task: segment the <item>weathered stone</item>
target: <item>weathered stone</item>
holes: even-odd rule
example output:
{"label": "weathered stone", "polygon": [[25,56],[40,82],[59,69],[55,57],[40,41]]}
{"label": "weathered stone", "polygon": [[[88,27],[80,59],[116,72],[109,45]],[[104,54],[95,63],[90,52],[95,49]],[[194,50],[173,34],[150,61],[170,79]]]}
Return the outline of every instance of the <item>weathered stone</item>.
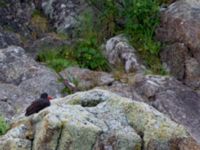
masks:
{"label": "weathered stone", "polygon": [[189,58],[185,60],[185,83],[189,86],[199,90],[200,84],[200,63],[195,59],[191,57],[187,57]]}
{"label": "weathered stone", "polygon": [[21,44],[20,38],[15,34],[11,32],[7,32],[3,31],[4,30],[0,28],[0,48],[5,48],[11,45],[15,45],[20,46]]}
{"label": "weathered stone", "polygon": [[[81,92],[56,100],[52,101],[52,105],[38,113],[26,118],[23,117],[14,123],[12,124],[13,128],[5,135],[0,138],[0,148],[7,146],[14,145],[16,148],[16,140],[29,141],[31,140],[33,143],[30,148],[29,146],[29,142],[22,142],[24,147],[28,147],[27,150],[31,149],[34,150],[55,150],[53,149],[64,150],[68,149],[71,150],[75,149],[80,150],[82,149],[87,150],[111,149],[122,150],[130,150],[135,149],[140,150],[144,149],[174,150],[170,147],[174,146],[174,142],[180,143],[184,143],[182,149],[189,147],[192,148],[189,150],[196,150],[195,147],[200,148],[198,144],[191,138],[183,126],[177,124],[153,108],[144,103],[134,101],[124,98],[103,90],[92,90],[87,92]],[[10,150],[15,150],[12,146]],[[191,140],[191,142],[184,142]],[[9,143],[12,139],[13,142]],[[188,143],[194,143],[191,145]],[[151,146],[152,149],[148,148]]]}
{"label": "weathered stone", "polygon": [[166,70],[168,71],[179,80],[183,80],[184,79],[185,71],[185,60],[187,59],[188,51],[187,47],[185,47],[183,43],[175,43],[175,44],[168,46],[161,50],[160,56],[161,54],[161,59],[163,63]]}
{"label": "weathered stone", "polygon": [[13,113],[17,114],[23,111],[30,103],[30,102],[39,97],[42,92],[46,92],[53,96],[53,97],[57,97],[61,96],[61,92],[63,88],[63,84],[58,82],[58,77],[56,73],[39,64],[25,54],[23,48],[11,46],[5,49],[0,49],[0,94],[1,100],[0,104],[5,107],[1,111],[5,117],[9,118],[13,117]]}
{"label": "weathered stone", "polygon": [[88,69],[83,69],[76,67],[70,67],[59,73],[64,77],[62,78],[67,79],[72,82],[76,82],[74,83],[78,85],[76,85],[78,89],[85,90],[87,90],[93,88],[97,86],[100,86],[112,84],[112,83],[114,80],[114,79],[113,75],[105,72],[96,71],[92,71]]}
{"label": "weathered stone", "polygon": [[50,0],[52,1],[46,0],[42,0],[41,5],[41,7],[46,15],[50,17],[50,19],[54,20],[54,26],[57,30],[57,32],[63,32],[67,33],[72,34],[73,30],[77,25],[78,21],[77,19],[79,15],[87,5],[86,6],[86,2],[83,1],[85,0]]}
{"label": "weathered stone", "polygon": [[123,67],[124,69],[127,73],[132,72],[144,71],[145,68],[139,60],[137,54],[136,55],[136,51],[129,43],[128,45],[128,41],[123,35],[119,35],[119,36],[114,37],[108,40],[105,46],[106,56],[110,64],[112,64],[114,67],[119,68]]}
{"label": "weathered stone", "polygon": [[1,107],[0,112],[0,114],[4,116],[9,116],[9,120],[11,116],[14,116],[17,110],[16,106],[13,104],[15,104],[15,100],[19,97],[20,92],[18,88],[14,85],[10,84],[4,84],[0,82],[0,109]]}
{"label": "weathered stone", "polygon": [[199,75],[200,69],[199,65],[200,61],[200,5],[200,1],[196,0],[181,0],[175,2],[163,11],[161,13],[161,23],[159,27],[156,32],[156,38],[166,44],[170,44],[161,54],[163,62],[167,65],[173,75],[175,75],[178,79],[182,81],[194,89],[200,89],[199,79]]}
{"label": "weathered stone", "polygon": [[24,36],[28,36],[31,37],[29,34],[31,33],[31,29],[29,25],[31,18],[31,16],[35,8],[32,2],[33,1],[22,0],[24,1],[18,0],[1,0],[1,4],[2,2],[4,6],[0,7],[0,14],[4,14],[2,15],[0,15],[0,25],[6,30],[10,30],[20,34]]}
{"label": "weathered stone", "polygon": [[186,126],[190,133],[199,141],[200,141],[200,121],[199,117],[200,113],[200,96],[195,92],[191,89],[184,85],[180,82],[175,79],[170,77],[152,76],[143,76],[143,78],[139,77],[135,79],[135,83],[133,89],[134,98],[136,98],[140,101],[144,101],[149,104],[150,104],[161,112],[168,115],[171,118],[176,121]]}
{"label": "weathered stone", "polygon": [[64,46],[69,46],[71,43],[67,41],[63,40],[58,37],[56,37],[57,35],[52,34],[52,35],[50,34],[46,36],[41,38],[34,41],[32,41],[28,43],[23,47],[25,48],[28,55],[33,58],[38,58],[36,57],[39,52],[51,49],[53,49],[57,50],[58,47],[62,46],[66,45]]}

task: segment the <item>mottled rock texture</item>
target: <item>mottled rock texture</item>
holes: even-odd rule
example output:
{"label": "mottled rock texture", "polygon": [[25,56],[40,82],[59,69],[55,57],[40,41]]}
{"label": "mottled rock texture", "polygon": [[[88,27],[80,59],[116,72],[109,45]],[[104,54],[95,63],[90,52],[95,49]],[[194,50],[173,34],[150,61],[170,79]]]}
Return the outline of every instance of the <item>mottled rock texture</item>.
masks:
{"label": "mottled rock texture", "polygon": [[196,150],[194,146],[199,147],[196,142],[192,139],[184,128],[184,127],[174,122],[153,108],[144,103],[134,101],[124,98],[103,90],[92,90],[90,91],[77,93],[64,98],[58,99],[53,101],[51,106],[38,113],[26,118],[23,117],[13,124],[13,128],[8,131],[7,134],[0,138],[0,149],[11,148],[8,150],[32,150],[75,150],[97,150],[101,149],[130,150],[140,150],[144,149],[151,150],[155,149],[164,150],[173,150],[174,142],[178,143],[175,147],[182,150],[188,146],[190,146],[189,143],[193,143],[193,146],[190,150]]}
{"label": "mottled rock texture", "polygon": [[199,81],[200,77],[200,69],[199,65],[200,61],[200,7],[200,1],[196,0],[180,0],[173,3],[165,10],[161,12],[161,23],[159,27],[156,32],[157,39],[168,45],[166,48],[164,48],[161,54],[161,59],[166,67],[177,79],[181,80],[189,86],[195,89],[200,89],[200,83]]}
{"label": "mottled rock texture", "polygon": [[169,117],[178,122],[186,126],[190,133],[200,142],[200,117],[199,119],[200,111],[200,96],[194,91],[190,88],[182,84],[182,83],[171,77],[167,77],[155,76],[148,75],[146,76],[138,76],[136,77],[134,85],[133,90],[134,99],[136,99],[140,101],[143,101],[151,105],[161,112],[168,115]]}
{"label": "mottled rock texture", "polygon": [[106,42],[105,49],[105,54],[110,64],[111,64],[116,68],[123,68],[127,73],[134,72],[140,72],[144,71],[145,68],[139,60],[136,50],[129,44],[127,39],[122,35],[118,35],[110,39]]}
{"label": "mottled rock texture", "polygon": [[11,46],[4,49],[0,49],[0,90],[0,105],[3,106],[0,110],[1,114],[5,115],[5,117],[11,118],[15,114],[23,111],[27,105],[28,105],[35,99],[39,97],[42,92],[46,92],[55,97],[60,96],[63,87],[61,82],[59,84],[57,75],[51,70],[39,64],[25,54],[24,50],[20,47]]}

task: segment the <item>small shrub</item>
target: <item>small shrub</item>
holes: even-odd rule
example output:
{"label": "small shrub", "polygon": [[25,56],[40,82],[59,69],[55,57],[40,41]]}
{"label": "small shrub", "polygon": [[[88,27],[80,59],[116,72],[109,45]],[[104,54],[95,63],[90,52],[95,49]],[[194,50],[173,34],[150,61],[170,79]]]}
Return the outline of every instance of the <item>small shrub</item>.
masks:
{"label": "small shrub", "polygon": [[101,52],[97,45],[99,45],[96,43],[95,36],[94,38],[85,40],[80,42],[75,46],[74,55],[73,55],[75,59],[79,65],[79,66],[83,68],[87,68],[93,70],[99,70],[108,71],[110,70],[109,65],[106,59]]}
{"label": "small shrub", "polygon": [[2,116],[0,116],[0,135],[1,135],[5,134],[9,127],[8,125]]}
{"label": "small shrub", "polygon": [[53,68],[54,70],[58,72],[70,66],[76,65],[77,63],[68,56],[70,56],[68,52],[69,48],[65,46],[60,46],[58,47],[46,50],[45,49],[40,52],[37,56],[36,60],[42,62],[46,63],[49,67]]}

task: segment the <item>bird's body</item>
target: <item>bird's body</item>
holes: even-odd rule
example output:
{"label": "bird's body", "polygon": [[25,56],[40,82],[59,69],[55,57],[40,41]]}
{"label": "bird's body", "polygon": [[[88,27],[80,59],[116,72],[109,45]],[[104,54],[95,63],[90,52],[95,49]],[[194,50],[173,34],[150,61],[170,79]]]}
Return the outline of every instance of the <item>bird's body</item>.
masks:
{"label": "bird's body", "polygon": [[32,102],[32,103],[26,110],[25,116],[28,116],[32,114],[37,113],[41,110],[51,105],[49,100],[51,99],[50,96],[49,98],[47,93],[43,93],[39,99]]}

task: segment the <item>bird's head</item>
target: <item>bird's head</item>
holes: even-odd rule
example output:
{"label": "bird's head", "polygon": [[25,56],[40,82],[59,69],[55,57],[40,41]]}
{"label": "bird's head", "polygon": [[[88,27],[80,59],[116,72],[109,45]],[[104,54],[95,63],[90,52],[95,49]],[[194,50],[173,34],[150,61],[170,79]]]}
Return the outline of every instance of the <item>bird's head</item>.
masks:
{"label": "bird's head", "polygon": [[49,97],[47,93],[42,93],[40,97],[40,98],[45,99],[47,99],[50,100],[54,98],[50,96]]}

